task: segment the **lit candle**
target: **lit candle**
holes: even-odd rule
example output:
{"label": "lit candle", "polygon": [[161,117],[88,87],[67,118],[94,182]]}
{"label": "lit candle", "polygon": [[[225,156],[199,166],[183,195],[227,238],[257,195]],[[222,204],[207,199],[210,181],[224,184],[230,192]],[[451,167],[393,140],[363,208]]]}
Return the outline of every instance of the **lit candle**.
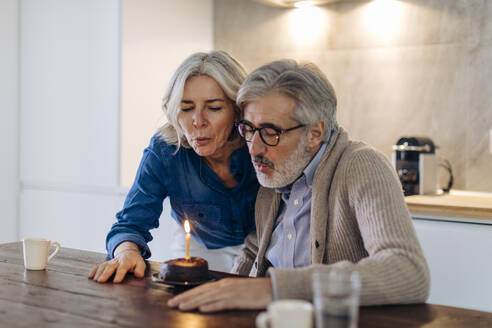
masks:
{"label": "lit candle", "polygon": [[189,221],[187,218],[184,223],[184,227],[186,234],[186,255],[185,259],[188,260],[190,260],[189,252],[190,238],[190,226]]}

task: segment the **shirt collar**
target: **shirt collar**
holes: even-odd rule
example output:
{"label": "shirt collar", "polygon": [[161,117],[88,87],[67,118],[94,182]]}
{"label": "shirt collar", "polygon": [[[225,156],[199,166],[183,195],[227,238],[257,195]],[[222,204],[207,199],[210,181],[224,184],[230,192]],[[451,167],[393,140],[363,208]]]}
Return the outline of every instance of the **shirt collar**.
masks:
{"label": "shirt collar", "polygon": [[312,184],[314,177],[315,172],[327,147],[327,143],[323,143],[321,147],[315,156],[304,170],[303,172],[306,177],[306,182],[308,186],[312,186]]}
{"label": "shirt collar", "polygon": [[[314,157],[306,167],[303,171],[303,175],[304,175],[306,180],[306,184],[311,188],[314,177],[315,172],[327,147],[327,143],[322,143],[322,145]],[[281,193],[290,193],[291,188],[293,183],[284,187],[276,188],[276,192]]]}

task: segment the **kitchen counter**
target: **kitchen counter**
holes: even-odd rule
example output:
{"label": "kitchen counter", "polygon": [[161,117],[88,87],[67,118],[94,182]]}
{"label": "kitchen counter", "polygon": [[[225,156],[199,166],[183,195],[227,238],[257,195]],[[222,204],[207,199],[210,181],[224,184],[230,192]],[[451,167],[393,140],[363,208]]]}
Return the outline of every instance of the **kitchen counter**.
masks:
{"label": "kitchen counter", "polygon": [[407,205],[413,217],[427,219],[431,219],[453,221],[487,224],[492,225],[492,194],[454,191],[450,194],[436,195],[415,195],[405,197]]}

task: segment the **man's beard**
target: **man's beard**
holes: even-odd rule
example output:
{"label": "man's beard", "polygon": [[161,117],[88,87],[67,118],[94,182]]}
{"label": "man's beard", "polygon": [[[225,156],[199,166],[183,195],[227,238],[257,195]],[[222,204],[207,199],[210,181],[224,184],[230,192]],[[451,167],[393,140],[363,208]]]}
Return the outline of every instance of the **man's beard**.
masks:
{"label": "man's beard", "polygon": [[304,169],[309,163],[311,159],[311,154],[307,148],[307,133],[302,136],[296,149],[285,162],[275,165],[267,159],[262,156],[257,156],[252,159],[253,163],[259,163],[264,164],[270,167],[274,170],[273,174],[270,176],[256,170],[256,174],[259,182],[262,186],[270,188],[279,188],[284,187],[292,183],[300,177]]}

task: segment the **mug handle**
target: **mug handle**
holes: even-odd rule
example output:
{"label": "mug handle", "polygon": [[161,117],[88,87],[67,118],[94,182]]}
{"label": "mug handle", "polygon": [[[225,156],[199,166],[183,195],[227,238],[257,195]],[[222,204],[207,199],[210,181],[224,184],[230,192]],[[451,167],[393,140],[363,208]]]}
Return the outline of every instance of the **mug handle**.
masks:
{"label": "mug handle", "polygon": [[268,324],[270,321],[270,317],[267,312],[261,312],[256,318],[256,327],[259,328],[266,328],[270,325]]}
{"label": "mug handle", "polygon": [[55,250],[49,256],[47,262],[51,262],[50,261],[59,251],[61,247],[59,243],[56,241],[54,242],[50,242],[50,247],[51,249],[54,245],[55,246]]}

